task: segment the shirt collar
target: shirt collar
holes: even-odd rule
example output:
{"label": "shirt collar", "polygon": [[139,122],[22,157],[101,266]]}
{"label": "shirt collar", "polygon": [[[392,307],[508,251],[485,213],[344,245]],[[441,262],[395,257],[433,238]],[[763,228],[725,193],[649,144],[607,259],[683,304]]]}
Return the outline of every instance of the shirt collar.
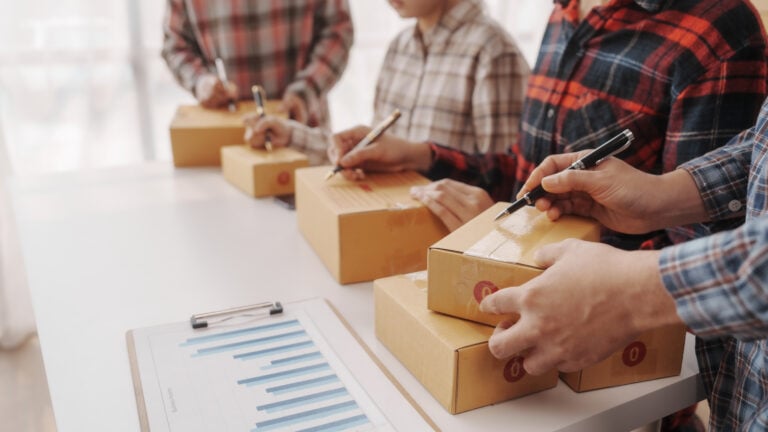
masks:
{"label": "shirt collar", "polygon": [[[649,12],[656,12],[660,10],[663,5],[667,0],[632,0],[639,6]],[[564,7],[568,5],[572,0],[554,0],[555,2],[560,4]]]}

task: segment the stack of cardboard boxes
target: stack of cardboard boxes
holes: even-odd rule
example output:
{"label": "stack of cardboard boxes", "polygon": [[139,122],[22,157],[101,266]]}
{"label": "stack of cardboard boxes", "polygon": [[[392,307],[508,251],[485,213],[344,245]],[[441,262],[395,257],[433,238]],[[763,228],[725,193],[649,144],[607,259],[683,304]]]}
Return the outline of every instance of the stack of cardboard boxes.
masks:
{"label": "stack of cardboard boxes", "polygon": [[[489,315],[478,311],[481,299],[499,289],[519,286],[543,271],[532,261],[533,253],[543,245],[571,238],[599,241],[601,228],[593,221],[575,217],[564,217],[554,223],[533,208],[524,208],[497,223],[493,218],[509,204],[499,203],[449,235],[443,223],[422,204],[410,197],[410,187],[428,184],[429,180],[416,173],[368,174],[364,181],[352,182],[339,175],[325,178],[332,167],[307,167],[307,157],[286,147],[269,152],[243,146],[243,115],[254,110],[253,103],[241,102],[236,113],[193,106],[180,106],[170,126],[174,163],[177,167],[221,165],[225,179],[253,197],[296,193],[297,219],[300,231],[338,282],[349,283],[374,280],[375,298],[375,326],[377,336],[450,413],[458,413],[555,387],[559,374],[555,370],[536,377],[525,373],[522,356],[505,359],[494,359],[487,346],[495,324],[518,317]],[[653,331],[643,335],[602,362],[584,370],[559,376],[575,391],[584,391],[675,375],[680,373],[685,333],[681,326]],[[266,112],[281,115],[277,103],[269,101]]]}
{"label": "stack of cardboard boxes", "polygon": [[[237,109],[234,113],[224,109],[209,109],[196,105],[186,105],[178,107],[170,126],[170,133],[173,159],[175,167],[210,166],[221,166],[225,179],[247,194],[256,197],[293,194],[294,190],[294,169],[308,166],[308,158],[303,154],[289,148],[281,148],[270,151],[254,149],[244,145],[245,127],[243,121],[243,116],[256,110],[254,103],[246,101],[237,103]],[[285,113],[281,109],[279,101],[267,101],[265,111],[269,114],[285,118]]]}
{"label": "stack of cardboard boxes", "polygon": [[[427,273],[391,277],[374,281],[376,335],[450,413],[454,414],[554,387],[559,376],[555,370],[540,376],[530,376],[522,367],[523,357],[499,360],[490,355],[487,344],[494,325],[503,320],[516,320],[515,316],[486,315],[478,310],[483,298],[501,288],[518,286],[542,272],[533,262],[532,255],[540,246],[570,238],[599,241],[600,228],[595,222],[577,217],[565,217],[554,223],[534,208],[524,208],[497,223],[492,219],[508,204],[499,203],[430,247]],[[676,375],[680,373],[685,333],[685,328],[679,326],[648,332],[602,362],[584,370],[560,376],[574,391],[583,391]]]}

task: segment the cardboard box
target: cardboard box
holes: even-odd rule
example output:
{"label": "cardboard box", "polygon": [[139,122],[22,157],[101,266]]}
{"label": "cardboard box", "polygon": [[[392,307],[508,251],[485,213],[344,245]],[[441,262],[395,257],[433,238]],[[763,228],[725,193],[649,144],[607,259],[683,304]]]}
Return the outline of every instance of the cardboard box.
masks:
{"label": "cardboard box", "polygon": [[358,282],[425,269],[427,262],[427,250],[430,245],[448,233],[441,221],[419,202],[410,197],[409,191],[412,186],[427,184],[429,180],[414,172],[383,174],[369,173],[364,181],[355,182],[347,181],[339,174],[326,181],[325,177],[331,167],[326,166],[300,169],[296,171],[296,195],[298,228],[339,283]]}
{"label": "cardboard box", "polygon": [[378,338],[450,413],[455,414],[555,387],[557,383],[557,371],[538,376],[528,375],[522,367],[522,358],[516,357],[504,360],[497,359],[490,354],[487,342],[493,331],[491,327],[429,311],[426,306],[427,288],[425,273],[421,273],[380,279],[374,282],[375,309],[375,330]]}
{"label": "cardboard box", "polygon": [[479,305],[483,298],[501,288],[520,285],[541,273],[541,269],[536,266],[533,260],[533,253],[541,246],[570,238],[600,241],[600,225],[593,220],[567,215],[552,223],[544,214],[531,207],[525,207],[497,222],[493,221],[495,216],[510,204],[498,203],[430,247],[429,252],[429,309],[450,315],[491,325],[495,325],[503,320],[517,318],[512,316],[486,314],[479,311]]}
{"label": "cardboard box", "polygon": [[684,349],[686,330],[683,325],[660,328],[643,334],[639,338],[601,362],[583,370],[571,373],[561,373],[561,378],[575,391],[580,392],[661,378],[680,375]]}
{"label": "cardboard box", "polygon": [[[178,167],[193,166],[220,166],[220,148],[226,145],[244,144],[245,127],[243,123],[243,117],[247,114],[255,111],[255,104],[251,101],[242,101],[237,104],[237,112],[229,112],[226,108],[218,109],[207,109],[197,105],[185,105],[179,106],[170,124],[170,135],[174,165]],[[280,101],[268,101],[265,107],[266,112],[270,114],[285,117],[285,113],[280,110]]]}
{"label": "cardboard box", "polygon": [[257,150],[244,145],[221,147],[221,154],[222,171],[226,180],[247,194],[256,197],[293,194],[295,189],[294,172],[297,168],[307,167],[309,164],[307,156],[290,148],[277,148],[270,152],[262,149]]}

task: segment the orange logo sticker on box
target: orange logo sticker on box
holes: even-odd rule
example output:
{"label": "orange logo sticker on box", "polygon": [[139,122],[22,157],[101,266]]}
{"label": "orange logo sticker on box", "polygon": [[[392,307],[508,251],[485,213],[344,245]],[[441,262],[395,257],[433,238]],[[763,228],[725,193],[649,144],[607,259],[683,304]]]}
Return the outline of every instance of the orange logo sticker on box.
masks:
{"label": "orange logo sticker on box", "polygon": [[487,281],[480,281],[475,285],[474,290],[474,296],[478,304],[481,303],[484,298],[498,291],[499,289],[493,282]]}
{"label": "orange logo sticker on box", "polygon": [[290,172],[285,171],[281,171],[277,176],[277,180],[278,184],[282,185],[286,185],[290,182],[291,176]]}
{"label": "orange logo sticker on box", "polygon": [[646,355],[647,351],[646,345],[640,341],[635,341],[627,346],[624,350],[622,356],[622,360],[625,365],[629,367],[634,367],[641,363],[644,359]]}
{"label": "orange logo sticker on box", "polygon": [[508,361],[504,368],[503,374],[506,381],[510,383],[516,382],[523,378],[527,374],[523,366],[523,362],[524,358],[519,356],[513,358]]}

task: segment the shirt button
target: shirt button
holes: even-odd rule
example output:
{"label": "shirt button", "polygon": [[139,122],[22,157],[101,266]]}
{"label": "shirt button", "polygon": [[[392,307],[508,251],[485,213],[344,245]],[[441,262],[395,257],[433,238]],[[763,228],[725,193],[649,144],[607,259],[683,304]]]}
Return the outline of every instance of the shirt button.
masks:
{"label": "shirt button", "polygon": [[733,200],[728,203],[728,208],[733,212],[737,212],[741,210],[742,206],[741,202],[737,200]]}
{"label": "shirt button", "polygon": [[551,118],[550,119],[554,116],[555,112],[554,108],[550,108],[547,112],[547,118]]}

